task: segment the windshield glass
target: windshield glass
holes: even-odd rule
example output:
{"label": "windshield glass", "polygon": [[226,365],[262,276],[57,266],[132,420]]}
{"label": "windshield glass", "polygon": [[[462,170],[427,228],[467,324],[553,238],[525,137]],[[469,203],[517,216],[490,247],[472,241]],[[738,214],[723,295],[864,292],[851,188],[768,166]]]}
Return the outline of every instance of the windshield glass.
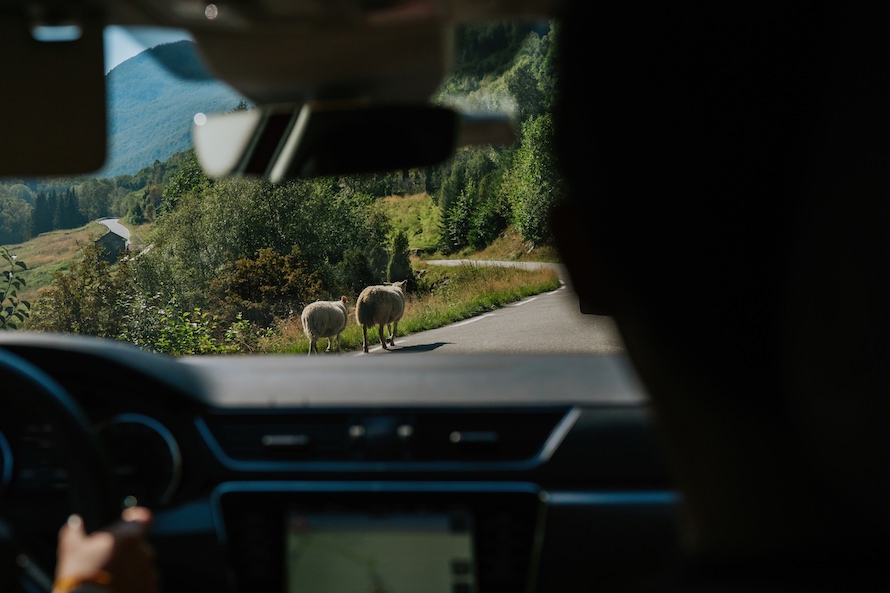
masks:
{"label": "windshield glass", "polygon": [[[509,144],[462,147],[447,163],[419,169],[272,183],[256,178],[211,179],[203,172],[192,147],[191,128],[205,123],[209,114],[254,110],[250,101],[209,74],[191,37],[183,31],[108,27],[105,38],[109,157],[101,171],[75,178],[0,178],[1,328],[86,334],[126,341],[146,350],[174,354],[309,352],[313,346],[361,354],[363,342],[373,351],[388,348],[401,352],[455,351],[604,353],[623,350],[609,318],[581,315],[555,250],[547,216],[564,192],[551,147],[556,76],[552,55],[559,27],[545,23],[495,23],[462,27],[456,32],[454,66],[433,100],[466,113],[506,113],[515,124],[516,140]],[[382,332],[355,313],[365,288],[379,285],[400,287],[402,314]],[[311,331],[303,313],[318,300],[335,309],[346,303],[346,327]]]}

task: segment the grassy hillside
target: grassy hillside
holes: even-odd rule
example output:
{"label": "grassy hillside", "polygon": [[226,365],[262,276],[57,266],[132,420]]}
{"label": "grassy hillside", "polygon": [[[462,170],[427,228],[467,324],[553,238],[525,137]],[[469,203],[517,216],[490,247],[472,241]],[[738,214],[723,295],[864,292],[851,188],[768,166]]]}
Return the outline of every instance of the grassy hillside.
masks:
{"label": "grassy hillside", "polygon": [[426,253],[435,252],[440,239],[439,220],[439,209],[427,193],[408,196],[392,196],[378,199],[376,203],[389,219],[396,230],[404,230],[408,238],[408,242],[410,250],[420,250]]}
{"label": "grassy hillside", "polygon": [[493,243],[483,250],[478,252],[467,252],[458,255],[471,259],[517,261],[550,262],[560,262],[559,254],[553,246],[545,246],[530,248],[528,244],[514,227],[509,226]]}
{"label": "grassy hillside", "polygon": [[92,222],[75,229],[59,230],[41,234],[37,237],[26,242],[7,246],[10,252],[17,255],[20,261],[24,261],[29,269],[22,274],[27,284],[25,292],[19,295],[21,299],[33,301],[42,291],[52,283],[55,272],[68,270],[71,262],[79,260],[81,256],[81,247],[108,231],[104,226]]}
{"label": "grassy hillside", "polygon": [[407,234],[410,249],[421,251],[425,259],[449,259],[462,258],[519,261],[539,261],[554,262],[559,260],[556,250],[548,246],[531,249],[521,236],[513,227],[509,227],[490,245],[483,251],[475,252],[468,248],[451,256],[443,256],[437,252],[441,234],[439,223],[440,211],[430,195],[424,193],[407,196],[394,196],[378,199],[377,205],[388,217],[396,230],[403,230]]}

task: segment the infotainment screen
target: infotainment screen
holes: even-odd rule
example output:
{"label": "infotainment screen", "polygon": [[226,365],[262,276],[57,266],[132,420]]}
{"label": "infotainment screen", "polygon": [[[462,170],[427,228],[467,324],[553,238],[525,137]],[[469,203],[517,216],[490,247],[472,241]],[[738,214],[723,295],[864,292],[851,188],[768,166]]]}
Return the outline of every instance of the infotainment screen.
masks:
{"label": "infotainment screen", "polygon": [[389,513],[324,512],[292,510],[287,514],[286,556],[287,593],[317,593],[350,591],[376,593],[426,592],[431,593],[472,593],[476,591],[471,513],[465,511]]}

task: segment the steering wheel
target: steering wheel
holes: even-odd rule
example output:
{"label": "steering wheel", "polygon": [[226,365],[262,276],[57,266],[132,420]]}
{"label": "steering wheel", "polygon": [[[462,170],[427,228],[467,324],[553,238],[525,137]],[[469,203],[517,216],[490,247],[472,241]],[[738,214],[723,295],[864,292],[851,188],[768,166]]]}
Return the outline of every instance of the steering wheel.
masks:
{"label": "steering wheel", "polygon": [[[120,507],[115,497],[109,464],[103,452],[93,437],[87,417],[66,391],[46,373],[25,359],[0,348],[0,374],[4,382],[0,404],[3,410],[14,408],[50,424],[64,445],[59,451],[64,455],[68,470],[68,484],[72,510],[82,516],[86,531],[90,533],[119,519]],[[47,589],[51,585],[38,567],[33,565],[33,559],[27,558],[8,523],[0,519],[0,591],[7,591],[9,586],[17,586],[11,579],[14,574],[19,590]]]}

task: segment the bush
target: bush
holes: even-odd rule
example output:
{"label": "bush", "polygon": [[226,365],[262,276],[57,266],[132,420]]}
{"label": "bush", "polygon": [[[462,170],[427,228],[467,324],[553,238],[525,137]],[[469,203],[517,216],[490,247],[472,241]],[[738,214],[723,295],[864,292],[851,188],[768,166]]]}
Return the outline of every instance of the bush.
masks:
{"label": "bush", "polygon": [[175,297],[165,302],[157,294],[149,299],[137,294],[131,302],[121,333],[117,338],[150,351],[174,355],[223,353],[228,350],[221,339],[222,332],[218,331],[217,319],[210,313],[195,309],[188,311],[183,311]]}
{"label": "bush", "polygon": [[18,273],[27,269],[26,263],[18,260],[16,255],[10,254],[7,248],[0,246],[0,268],[4,268],[0,273],[0,329],[18,329],[30,316],[30,301],[20,300],[17,294],[26,284],[25,279]]}
{"label": "bush", "polygon": [[298,248],[294,246],[289,254],[283,256],[272,249],[260,249],[252,257],[239,259],[224,265],[222,269],[210,283],[211,304],[223,320],[233,322],[242,317],[254,325],[267,328],[275,319],[288,316],[301,309],[307,304],[322,296],[323,288],[317,274],[309,272]]}
{"label": "bush", "polygon": [[91,242],[83,248],[83,259],[73,265],[68,273],[56,272],[52,289],[36,303],[27,327],[45,331],[85,334],[115,339],[124,332],[129,304],[134,295],[128,262],[124,261],[111,265],[106,261],[104,248]]}
{"label": "bush", "polygon": [[378,284],[380,280],[379,274],[375,272],[371,260],[363,250],[355,248],[345,252],[342,260],[337,267],[341,289],[341,293],[357,294],[368,285]]}

